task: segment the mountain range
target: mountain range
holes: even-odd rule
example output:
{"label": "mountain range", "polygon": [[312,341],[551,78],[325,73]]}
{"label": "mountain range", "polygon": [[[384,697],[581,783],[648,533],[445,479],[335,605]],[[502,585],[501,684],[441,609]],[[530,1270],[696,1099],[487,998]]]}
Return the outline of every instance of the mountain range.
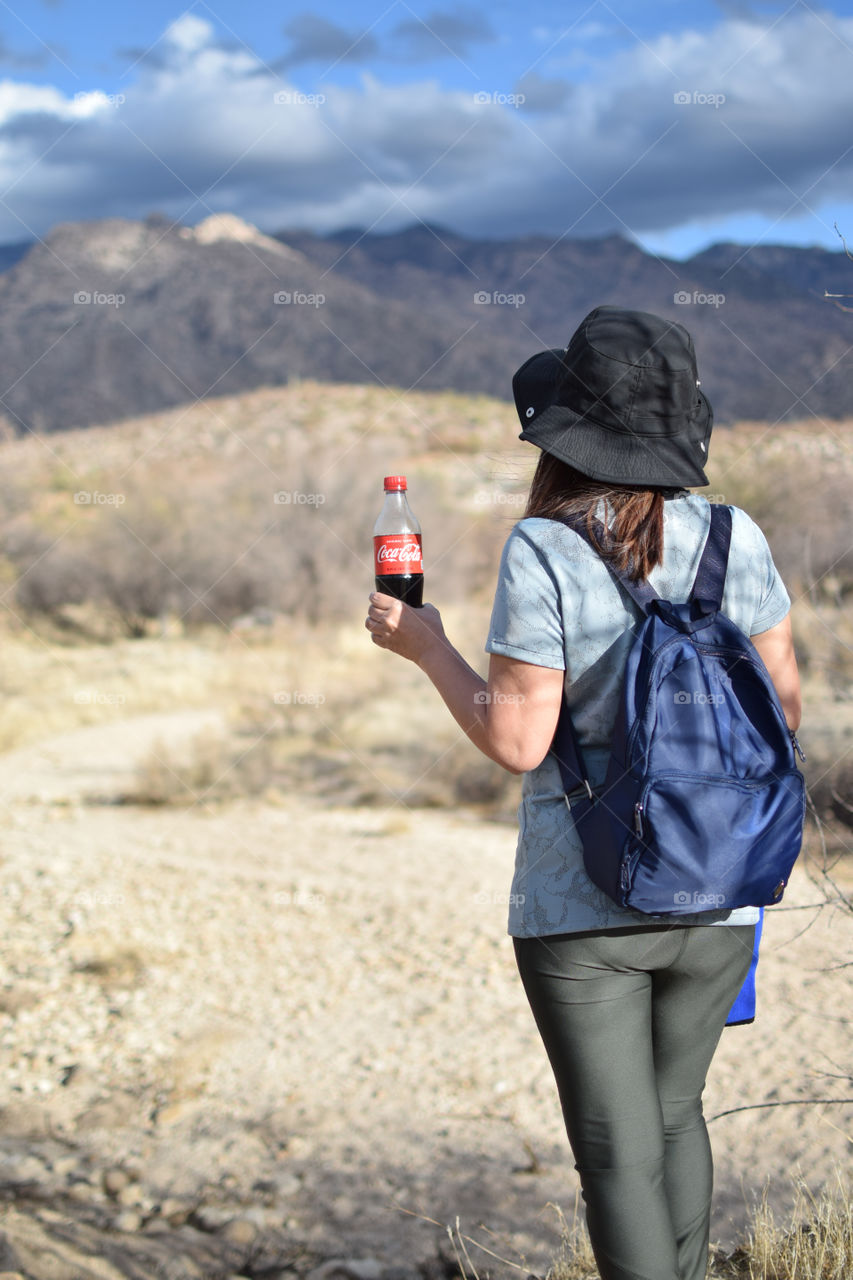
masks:
{"label": "mountain range", "polygon": [[304,378],[330,382],[378,383],[400,389],[453,389],[510,399],[511,372],[535,350],[563,346],[588,310],[605,302],[657,312],[684,323],[694,337],[703,385],[719,422],[842,418],[851,414],[849,355],[853,342],[853,314],[838,295],[853,294],[853,264],[843,253],[811,248],[717,244],[683,262],[655,256],[620,236],[580,240],[530,236],[504,241],[469,239],[440,226],[417,225],[388,236],[347,229],[324,237],[296,230],[267,235],[231,214],[213,215],[191,229],[154,214],[140,222],[116,218],[58,225],[42,242],[0,247],[0,407],[10,432],[46,432],[104,423],[194,400]]}

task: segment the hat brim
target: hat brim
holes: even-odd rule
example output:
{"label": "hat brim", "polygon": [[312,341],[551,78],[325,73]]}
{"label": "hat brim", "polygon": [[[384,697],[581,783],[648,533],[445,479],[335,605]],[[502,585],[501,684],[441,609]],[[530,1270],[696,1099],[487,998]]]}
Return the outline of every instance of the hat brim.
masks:
{"label": "hat brim", "polygon": [[645,435],[627,428],[616,431],[587,414],[581,414],[564,405],[552,403],[558,380],[563,368],[564,350],[552,349],[531,357],[517,372],[513,379],[513,392],[522,427],[519,438],[534,444],[593,479],[611,483],[668,486],[702,487],[710,483],[703,468],[713,423],[713,410],[702,390],[697,390],[698,403],[685,431],[674,437]]}

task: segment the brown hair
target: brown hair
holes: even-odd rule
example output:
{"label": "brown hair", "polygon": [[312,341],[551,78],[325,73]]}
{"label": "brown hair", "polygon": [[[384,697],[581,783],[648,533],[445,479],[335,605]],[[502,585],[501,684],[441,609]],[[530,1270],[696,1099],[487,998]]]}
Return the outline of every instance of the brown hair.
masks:
{"label": "brown hair", "polygon": [[[660,488],[595,481],[553,455],[543,451],[532,480],[524,516],[550,518],[571,515],[585,516],[586,526],[598,551],[635,580],[643,580],[662,559],[664,496]],[[609,539],[603,547],[595,536],[592,524],[597,503],[604,498]]]}

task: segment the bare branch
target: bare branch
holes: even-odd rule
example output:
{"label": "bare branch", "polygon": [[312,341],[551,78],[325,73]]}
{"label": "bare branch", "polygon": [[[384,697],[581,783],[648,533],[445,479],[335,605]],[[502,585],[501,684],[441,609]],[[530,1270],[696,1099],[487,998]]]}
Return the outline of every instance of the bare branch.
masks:
{"label": "bare branch", "polygon": [[837,221],[833,225],[835,230],[842,242],[845,254],[853,261],[853,254],[849,249],[845,238],[838,226]]}
{"label": "bare branch", "polygon": [[760,1109],[793,1106],[824,1105],[853,1105],[853,1098],[834,1099],[830,1098],[787,1100],[745,1105],[729,1109],[718,1113],[706,1119],[706,1124],[710,1124],[715,1120],[735,1113]]}

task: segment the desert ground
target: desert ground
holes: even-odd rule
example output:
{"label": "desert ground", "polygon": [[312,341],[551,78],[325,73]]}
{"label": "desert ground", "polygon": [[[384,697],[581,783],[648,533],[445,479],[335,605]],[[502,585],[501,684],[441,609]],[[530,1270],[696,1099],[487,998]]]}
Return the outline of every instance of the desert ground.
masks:
{"label": "desert ground", "polygon": [[[560,1243],[558,1208],[571,1219],[578,1191],[549,1069],[518,980],[506,928],[506,900],[514,848],[513,826],[468,812],[412,807],[394,796],[365,807],[277,789],[258,796],[164,806],[123,804],[152,749],[174,761],[222,728],[210,708],[130,715],[108,704],[103,722],[64,731],[6,753],[0,783],[3,831],[1,1036],[3,1092],[0,1179],[14,1206],[3,1227],[19,1267],[41,1256],[46,1278],[127,1275],[119,1242],[136,1258],[150,1248],[171,1276],[253,1274],[252,1259],[272,1259],[280,1271],[308,1271],[335,1257],[410,1271],[441,1256],[453,1223],[505,1262],[469,1246],[482,1269],[509,1276],[515,1264],[543,1276]],[[848,992],[853,923],[811,861],[800,866],[781,906],[769,913],[760,969],[759,1015],[754,1025],[725,1031],[705,1095],[717,1165],[715,1236],[730,1244],[765,1185],[780,1210],[791,1204],[794,1176],[820,1187],[849,1163],[849,1111],[851,1046]],[[79,1255],[47,1269],[47,1239],[70,1219]],[[115,1244],[117,1264],[84,1262],[84,1223]]]}

